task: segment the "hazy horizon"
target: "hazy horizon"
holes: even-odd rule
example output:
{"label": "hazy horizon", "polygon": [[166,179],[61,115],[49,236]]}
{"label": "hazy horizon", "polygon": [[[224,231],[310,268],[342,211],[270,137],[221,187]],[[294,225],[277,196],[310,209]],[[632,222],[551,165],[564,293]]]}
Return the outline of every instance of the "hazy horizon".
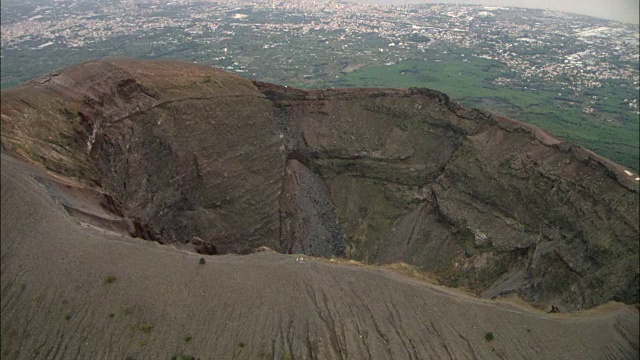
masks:
{"label": "hazy horizon", "polygon": [[636,24],[640,24],[640,0],[613,0],[609,1],[595,0],[571,0],[561,1],[539,0],[434,0],[349,0],[355,2],[374,4],[399,4],[408,3],[412,4],[425,3],[447,3],[474,4],[492,6],[503,6],[527,8],[536,8],[567,12],[597,17],[627,23]]}

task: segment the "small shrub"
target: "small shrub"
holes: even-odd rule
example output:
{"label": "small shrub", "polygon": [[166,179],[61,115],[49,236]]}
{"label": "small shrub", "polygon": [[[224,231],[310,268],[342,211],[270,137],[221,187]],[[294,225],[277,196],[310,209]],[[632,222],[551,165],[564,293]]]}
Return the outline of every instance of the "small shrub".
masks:
{"label": "small shrub", "polygon": [[125,360],[134,360],[136,359],[132,356],[127,356]]}
{"label": "small shrub", "polygon": [[67,314],[64,316],[65,320],[70,320],[72,316],[71,314]]}
{"label": "small shrub", "polygon": [[110,284],[116,281],[116,277],[112,275],[107,275],[105,278],[104,282],[107,284]]}
{"label": "small shrub", "polygon": [[146,339],[141,339],[143,340],[140,340],[139,344],[142,348],[143,347],[147,345],[147,341]]}
{"label": "small shrub", "polygon": [[243,348],[247,345],[243,342],[239,342],[238,345],[239,348]]}
{"label": "small shrub", "polygon": [[191,342],[192,338],[191,336],[186,336],[184,339],[185,342],[187,343]]}
{"label": "small shrub", "polygon": [[488,342],[490,342],[494,340],[494,334],[491,332],[487,332],[485,335],[485,340]]}
{"label": "small shrub", "polygon": [[112,318],[116,315],[113,313],[109,313],[108,317],[109,315],[109,318]]}
{"label": "small shrub", "polygon": [[202,256],[199,261],[199,264],[203,265],[204,263],[205,265],[205,260]]}
{"label": "small shrub", "polygon": [[140,323],[138,327],[139,330],[144,333],[148,333],[152,330],[153,326],[151,323]]}

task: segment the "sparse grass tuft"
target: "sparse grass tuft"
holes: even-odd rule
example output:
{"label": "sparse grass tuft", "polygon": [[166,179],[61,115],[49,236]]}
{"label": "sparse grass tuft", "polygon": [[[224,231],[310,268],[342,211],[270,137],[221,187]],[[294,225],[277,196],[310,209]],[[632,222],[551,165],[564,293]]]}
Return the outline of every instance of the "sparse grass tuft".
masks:
{"label": "sparse grass tuft", "polygon": [[152,330],[153,326],[151,323],[140,323],[138,327],[139,330],[144,333],[148,333]]}
{"label": "sparse grass tuft", "polygon": [[205,260],[202,256],[199,261],[199,264],[203,265],[204,263],[205,265]]}
{"label": "sparse grass tuft", "polygon": [[244,342],[238,342],[236,346],[240,350],[236,352],[236,349],[234,349],[232,359],[238,359],[244,350],[244,349],[246,345]]}
{"label": "sparse grass tuft", "polygon": [[104,280],[104,281],[106,284],[110,284],[116,281],[116,277],[112,275],[107,275]]}
{"label": "sparse grass tuft", "polygon": [[487,332],[485,335],[485,340],[488,342],[492,342],[494,339],[494,334],[491,332]]}

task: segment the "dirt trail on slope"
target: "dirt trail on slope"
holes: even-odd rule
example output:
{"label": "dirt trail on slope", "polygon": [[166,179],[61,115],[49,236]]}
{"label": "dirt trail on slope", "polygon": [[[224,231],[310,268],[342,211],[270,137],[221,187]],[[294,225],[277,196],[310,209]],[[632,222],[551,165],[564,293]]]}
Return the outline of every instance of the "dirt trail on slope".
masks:
{"label": "dirt trail on slope", "polygon": [[[247,255],[204,256],[205,264],[199,264],[200,255],[153,243],[83,226],[50,197],[34,176],[47,176],[37,170],[2,155],[1,298],[1,342],[2,359],[166,359],[181,353],[205,359],[604,359],[638,359],[639,314],[636,307],[612,304],[583,313],[552,316],[512,305],[476,299],[446,291],[387,270],[330,263],[289,255],[262,253]],[[488,333],[493,333],[493,341],[485,340]]]}

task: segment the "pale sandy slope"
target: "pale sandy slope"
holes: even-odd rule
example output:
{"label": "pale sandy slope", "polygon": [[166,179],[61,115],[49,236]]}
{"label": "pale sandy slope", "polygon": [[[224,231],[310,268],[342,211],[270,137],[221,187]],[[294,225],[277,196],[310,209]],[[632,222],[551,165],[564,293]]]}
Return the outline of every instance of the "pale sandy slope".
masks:
{"label": "pale sandy slope", "polygon": [[[334,264],[313,260],[300,265],[294,256],[268,253],[240,256],[206,257],[206,264],[199,265],[199,255],[135,239],[107,234],[83,227],[50,198],[34,178],[35,170],[2,155],[1,311],[2,359],[155,359],[167,359],[181,353],[205,359],[486,359],[638,359],[638,313],[637,307],[611,304],[587,313],[553,316],[513,306],[456,295],[385,270]],[[486,332],[492,332],[495,338],[491,343],[484,340]],[[104,283],[107,275],[116,276],[114,283]]]}

